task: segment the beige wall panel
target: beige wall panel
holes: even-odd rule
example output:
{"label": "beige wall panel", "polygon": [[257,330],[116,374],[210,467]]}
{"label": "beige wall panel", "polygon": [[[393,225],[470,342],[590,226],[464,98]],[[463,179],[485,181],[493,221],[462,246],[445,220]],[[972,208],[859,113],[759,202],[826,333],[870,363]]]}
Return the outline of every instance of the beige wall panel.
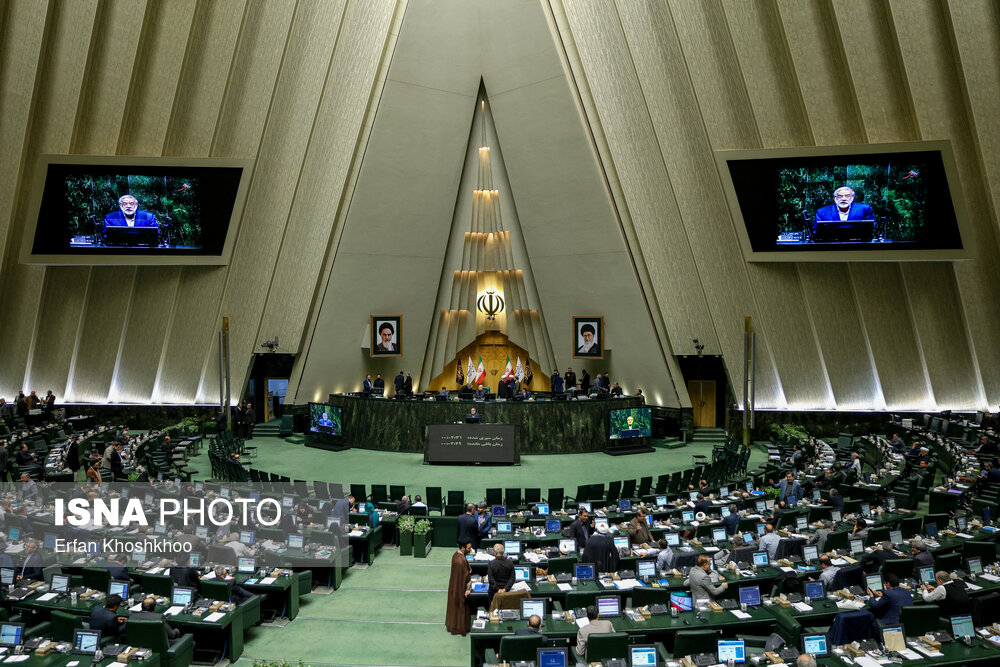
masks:
{"label": "beige wall panel", "polygon": [[855,409],[868,410],[885,408],[869,352],[864,329],[857,308],[851,282],[850,268],[847,264],[802,263],[798,265],[798,271],[810,316],[813,323],[837,409],[848,410]]}
{"label": "beige wall panel", "polygon": [[161,155],[163,147],[163,141],[166,134],[196,5],[196,0],[174,0],[170,2],[156,3],[149,6],[142,32],[135,37],[142,45],[138,52],[118,146],[118,153],[137,155]]}
{"label": "beige wall panel", "polygon": [[553,36],[545,19],[541,0],[511,0],[505,3],[479,2],[480,16],[480,54],[482,71],[488,74],[487,86],[489,94],[494,98],[523,86],[528,80],[534,83],[555,79],[566,81],[562,65],[555,48]]}
{"label": "beige wall panel", "polygon": [[685,59],[685,63],[699,103],[699,108],[714,149],[749,148],[757,145],[747,145],[748,137],[759,137],[753,114],[748,113],[750,101],[731,36],[723,7],[718,0],[672,0],[669,4],[671,15]]}
{"label": "beige wall panel", "polygon": [[[416,86],[464,95],[477,89],[482,71],[478,56],[478,6],[482,3],[465,0],[437,0],[426,2],[418,1],[407,6],[395,47],[395,53],[408,55],[404,58],[393,57],[388,80],[409,83]],[[372,9],[378,13],[390,10],[392,3],[388,0],[376,0]],[[451,48],[432,48],[425,40],[434,40],[437,45],[448,44]]]}
{"label": "beige wall panel", "polygon": [[1000,259],[997,242],[997,215],[992,198],[983,189],[987,183],[973,133],[968,125],[971,120],[965,88],[956,74],[956,56],[942,5],[929,3],[911,5],[892,3],[892,15],[895,20],[922,139],[948,138],[952,142],[970,222],[969,231],[963,240],[977,258],[972,262],[957,262],[953,264],[960,299],[958,312],[972,348],[973,366],[978,376],[971,390],[979,407],[995,402],[1000,393],[1000,352],[996,344],[996,333],[1000,328],[1000,315],[995,296],[1000,286]]}
{"label": "beige wall panel", "polygon": [[90,267],[49,267],[46,271],[44,284],[33,287],[41,291],[41,299],[39,305],[39,319],[36,325],[30,376],[24,391],[39,390],[41,395],[50,388],[58,396],[64,396],[70,361],[84,303]]}
{"label": "beige wall panel", "polygon": [[[860,115],[840,40],[840,28],[835,22],[831,5],[824,1],[778,0],[777,7],[811,134],[817,145],[863,143],[864,135]],[[831,98],[837,98],[847,103],[831,104]]]}
{"label": "beige wall panel", "polygon": [[923,351],[936,405],[959,409],[975,409],[980,405],[978,384],[965,330],[959,292],[951,265],[947,263],[906,263],[901,266],[921,347]]}
{"label": "beige wall panel", "polygon": [[875,142],[905,141],[919,138],[904,74],[900,67],[897,44],[885,2],[871,2],[867,0],[832,0],[835,20],[842,28],[842,33],[848,36],[841,41],[849,69],[868,141]]}
{"label": "beige wall panel", "polygon": [[[76,107],[83,78],[89,41],[76,38],[77,31],[83,30],[88,34],[92,28],[96,11],[96,2],[75,2],[54,5],[45,29],[46,37],[39,66],[22,166],[24,177],[29,179],[35,168],[35,155],[46,152],[61,153],[69,150]],[[26,374],[30,377],[30,352],[35,342],[35,324],[46,317],[39,310],[46,268],[17,264],[24,226],[15,223],[10,229],[3,270],[3,295],[0,299],[0,337],[9,353],[0,356],[0,378],[8,378],[14,390],[19,389]],[[21,187],[15,197],[11,220],[20,223],[30,215],[30,187]],[[60,384],[65,382],[65,370]]]}
{"label": "beige wall panel", "polygon": [[67,388],[66,400],[82,402],[106,402],[113,377],[126,318],[137,271],[135,266],[116,267],[92,267],[87,288],[85,304],[71,372],[71,386]]}
{"label": "beige wall panel", "polygon": [[[248,4],[212,147],[212,155],[235,157],[259,157],[251,189],[256,182],[261,158],[269,159],[269,154],[258,155],[268,111],[279,73],[293,13],[293,3],[280,0],[265,2],[255,0]],[[173,322],[161,363],[159,395],[164,402],[212,401],[218,387],[217,340],[215,333],[220,329],[219,304],[229,268],[186,267],[182,270]],[[289,45],[288,56],[293,59],[304,52],[297,50],[312,43],[304,38],[312,29],[328,36],[335,27],[312,22],[313,13],[303,10],[298,15],[302,21],[296,23],[298,31]],[[312,88],[308,81],[300,81],[296,96],[308,95]],[[241,231],[237,239],[237,248],[243,243],[252,244],[256,241]],[[283,157],[274,155],[274,171],[283,167]],[[287,76],[294,79],[298,70],[289,66]],[[278,117],[287,116],[288,108],[278,110]],[[267,183],[263,188],[274,187],[281,179]],[[204,383],[205,393],[199,396],[198,389]]]}
{"label": "beige wall panel", "polygon": [[[316,272],[303,271],[302,266],[322,266],[355,153],[365,149],[359,138],[383,56],[385,44],[394,15],[394,2],[354,2],[348,6],[313,129],[311,139],[280,250],[263,316],[258,322],[259,330],[245,342],[252,348],[275,333],[295,346],[301,340],[313,294],[320,285]],[[398,235],[411,248],[416,239],[405,232]]]}
{"label": "beige wall panel", "polygon": [[[3,18],[0,24],[0,120],[0,192],[0,271],[2,271],[15,197],[21,177],[30,178],[30,174],[21,174],[25,135],[29,124],[32,96],[44,33],[46,6],[39,2],[7,2],[3,8]],[[5,379],[0,375],[0,396],[10,396]]]}
{"label": "beige wall panel", "polygon": [[195,10],[183,65],[173,102],[166,139],[163,149],[163,155],[209,155],[229,73],[231,69],[241,23],[235,19],[244,14],[247,0],[199,0]]}
{"label": "beige wall panel", "polygon": [[123,340],[115,376],[107,398],[112,402],[137,403],[148,403],[151,399],[161,351],[164,341],[169,315],[175,299],[179,276],[176,267],[140,267],[137,273],[136,283],[132,292],[132,301],[123,335]]}
{"label": "beige wall panel", "polygon": [[899,263],[854,263],[848,265],[861,319],[868,338],[886,406],[889,410],[917,409],[934,405],[925,372]]}
{"label": "beige wall panel", "polygon": [[82,154],[113,155],[117,147],[127,103],[131,95],[138,93],[140,89],[132,87],[132,75],[137,56],[147,4],[144,0],[125,0],[121,2],[104,2],[99,5],[99,16],[95,25],[79,107],[74,127],[73,152]]}

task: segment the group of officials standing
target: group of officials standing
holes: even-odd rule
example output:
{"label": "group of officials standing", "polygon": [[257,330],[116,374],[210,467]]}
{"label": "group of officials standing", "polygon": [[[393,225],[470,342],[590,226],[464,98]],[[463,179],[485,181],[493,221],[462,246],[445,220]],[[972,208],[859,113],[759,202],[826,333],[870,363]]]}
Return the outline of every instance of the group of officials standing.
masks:
{"label": "group of officials standing", "polygon": [[[255,412],[253,408],[252,402],[248,401],[242,404],[238,402],[232,410],[232,428],[234,435],[243,439],[248,440],[253,438],[253,432],[255,424]],[[224,431],[224,423],[222,428]]]}

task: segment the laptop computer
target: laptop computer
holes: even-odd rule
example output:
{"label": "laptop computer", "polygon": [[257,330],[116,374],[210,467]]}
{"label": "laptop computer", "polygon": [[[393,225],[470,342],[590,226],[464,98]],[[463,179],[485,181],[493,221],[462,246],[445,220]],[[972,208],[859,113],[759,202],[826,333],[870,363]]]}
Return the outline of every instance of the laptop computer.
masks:
{"label": "laptop computer", "polygon": [[724,664],[731,660],[735,663],[746,663],[745,640],[717,640],[717,657],[719,662]]}
{"label": "laptop computer", "polygon": [[828,648],[826,634],[807,635],[802,636],[802,642],[803,652],[815,656],[824,656],[828,655]]}
{"label": "laptop computer", "polygon": [[74,631],[74,635],[71,652],[80,655],[92,655],[100,648],[101,631],[97,630],[88,630],[78,629]]}

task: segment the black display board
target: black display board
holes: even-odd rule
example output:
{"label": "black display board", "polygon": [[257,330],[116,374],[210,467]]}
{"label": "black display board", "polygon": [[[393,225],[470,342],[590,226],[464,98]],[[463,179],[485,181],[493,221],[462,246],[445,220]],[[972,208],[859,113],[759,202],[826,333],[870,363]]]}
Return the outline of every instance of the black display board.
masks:
{"label": "black display board", "polygon": [[510,424],[481,424],[428,424],[427,446],[425,452],[425,463],[434,464],[467,464],[471,463],[504,464],[519,464],[519,456],[517,444],[518,427]]}

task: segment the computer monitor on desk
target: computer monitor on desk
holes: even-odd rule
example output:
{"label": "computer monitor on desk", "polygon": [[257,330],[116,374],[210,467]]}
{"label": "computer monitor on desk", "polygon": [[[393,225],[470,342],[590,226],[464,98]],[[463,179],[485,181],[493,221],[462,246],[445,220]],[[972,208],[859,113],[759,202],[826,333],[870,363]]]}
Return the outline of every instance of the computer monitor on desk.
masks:
{"label": "computer monitor on desk", "polygon": [[522,620],[526,620],[533,615],[537,615],[544,620],[546,611],[546,598],[525,598],[520,601],[521,612],[520,615]]}
{"label": "computer monitor on desk", "polygon": [[512,533],[512,522],[509,520],[499,520],[496,524],[497,528],[497,532],[501,534]]}
{"label": "computer monitor on desk", "polygon": [[600,618],[611,618],[620,616],[621,612],[620,607],[621,599],[616,596],[598,596],[596,600]]}
{"label": "computer monitor on desk", "polygon": [[815,656],[824,656],[828,654],[827,641],[826,635],[822,634],[804,635],[802,638],[803,652]]}
{"label": "computer monitor on desk", "polygon": [[630,660],[629,667],[657,667],[657,650],[655,645],[632,645],[630,648]]}
{"label": "computer monitor on desk", "polygon": [[517,540],[505,540],[504,543],[504,547],[505,553],[509,556],[520,556],[521,552],[521,542]]}
{"label": "computer monitor on desk", "polygon": [[817,600],[824,598],[825,594],[824,584],[819,581],[806,581],[804,585],[804,592],[806,597]]}
{"label": "computer monitor on desk", "polygon": [[558,648],[546,647],[537,649],[537,658],[535,663],[537,667],[567,667],[569,659],[568,648]]}
{"label": "computer monitor on desk", "polygon": [[595,569],[593,563],[578,563],[574,565],[574,576],[580,581],[594,580],[595,576]]}
{"label": "computer monitor on desk", "polygon": [[735,663],[746,663],[745,644],[744,640],[717,640],[717,657],[719,662],[724,664],[731,660]]}

